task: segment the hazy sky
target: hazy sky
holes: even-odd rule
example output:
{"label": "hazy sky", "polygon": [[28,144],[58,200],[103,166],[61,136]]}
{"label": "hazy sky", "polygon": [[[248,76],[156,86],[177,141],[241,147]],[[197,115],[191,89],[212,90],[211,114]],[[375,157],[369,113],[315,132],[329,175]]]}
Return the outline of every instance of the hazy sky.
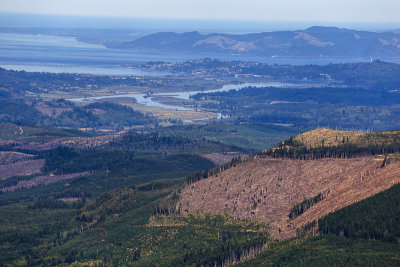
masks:
{"label": "hazy sky", "polygon": [[339,22],[400,23],[400,0],[0,0],[0,12],[64,15],[95,16],[153,18],[196,19],[247,20],[276,21],[306,21]]}

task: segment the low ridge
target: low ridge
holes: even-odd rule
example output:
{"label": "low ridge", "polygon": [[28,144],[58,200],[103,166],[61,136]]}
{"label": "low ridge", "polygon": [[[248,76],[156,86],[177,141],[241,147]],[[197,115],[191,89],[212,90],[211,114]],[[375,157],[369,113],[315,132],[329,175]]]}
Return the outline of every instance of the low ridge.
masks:
{"label": "low ridge", "polygon": [[377,132],[372,132],[364,133],[366,132],[346,131],[334,130],[323,128],[304,133],[297,136],[293,139],[301,144],[309,148],[313,148],[321,146],[337,146],[349,143],[354,144],[360,146],[377,145],[394,143],[398,143],[400,140],[400,130]]}

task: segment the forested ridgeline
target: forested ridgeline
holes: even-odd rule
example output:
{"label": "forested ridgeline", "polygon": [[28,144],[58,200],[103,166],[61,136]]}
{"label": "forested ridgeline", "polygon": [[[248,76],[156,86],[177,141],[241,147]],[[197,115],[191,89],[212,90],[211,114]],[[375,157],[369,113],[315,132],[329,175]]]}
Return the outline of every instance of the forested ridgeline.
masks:
{"label": "forested ridgeline", "polygon": [[93,197],[116,188],[141,184],[155,180],[185,177],[201,170],[215,167],[214,163],[200,155],[181,153],[177,149],[173,154],[157,153],[153,150],[146,153],[120,150],[90,149],[75,149],[61,146],[54,149],[39,151],[34,151],[29,159],[41,160],[44,164],[32,175],[24,175],[16,173],[0,183],[1,189],[14,188],[13,192],[0,193],[0,205],[25,201],[31,201],[38,198],[69,198]]}
{"label": "forested ridgeline", "polygon": [[220,141],[194,137],[190,138],[178,135],[159,135],[158,132],[146,133],[129,132],[116,134],[98,135],[95,133],[86,132],[70,129],[41,126],[28,126],[24,124],[4,123],[0,125],[0,151],[16,151],[29,153],[37,155],[41,151],[56,149],[58,146],[78,151],[89,150],[95,149],[100,153],[107,151],[122,151],[134,153],[135,155],[142,154],[200,154],[240,152],[238,153],[248,154],[251,150]]}
{"label": "forested ridgeline", "polygon": [[[119,172],[122,174],[129,171],[132,168],[140,170],[145,170],[157,172],[162,172],[163,168],[170,170],[164,161],[178,161],[186,156],[186,166],[182,166],[182,168],[188,168],[193,165],[200,165],[206,161],[206,166],[214,166],[210,161],[204,158],[192,154],[156,155],[158,154],[140,155],[137,156],[133,153],[125,151],[106,151],[93,149],[87,150],[76,150],[64,147],[60,147],[56,149],[40,153],[40,156],[45,158],[46,162],[43,171],[60,174],[86,171],[105,170],[109,172]],[[155,165],[153,165],[158,159],[159,163]],[[192,164],[188,163],[193,160]]]}
{"label": "forested ridgeline", "polygon": [[129,85],[133,86],[138,85],[143,85],[149,79],[145,77],[140,79],[130,76],[125,77],[121,76],[92,75],[86,74],[60,73],[31,72],[8,70],[0,67],[0,87],[7,88],[8,96],[13,94],[22,95],[28,91],[36,93],[43,92],[47,92],[52,90],[63,91],[75,91],[84,88],[91,87],[92,89],[99,88],[103,86],[120,85]]}
{"label": "forested ridgeline", "polygon": [[246,158],[241,158],[240,156],[232,159],[231,162],[226,163],[214,168],[200,171],[195,173],[196,174],[187,177],[187,184],[189,185],[203,179],[206,179],[214,175],[218,175],[218,173],[220,173],[230,168],[235,167],[239,164],[240,164],[253,159],[254,158],[250,156]]}
{"label": "forested ridgeline", "polygon": [[369,198],[344,208],[328,215],[318,220],[318,230],[322,235],[331,234],[342,235],[347,237],[387,241],[398,244],[400,241],[400,184],[397,184],[387,190]]}
{"label": "forested ridgeline", "polygon": [[398,144],[392,144],[372,145],[365,147],[361,147],[357,145],[351,144],[347,144],[339,146],[326,147],[312,148],[307,148],[302,146],[298,147],[291,147],[283,146],[272,149],[269,149],[259,153],[259,156],[269,156],[275,158],[283,157],[287,158],[307,160],[308,159],[336,158],[349,158],[362,156],[377,155],[382,155],[387,154],[396,153],[400,152],[400,143]]}
{"label": "forested ridgeline", "polygon": [[18,172],[17,166],[9,166],[10,175],[8,179],[1,181],[0,186],[5,192],[0,195],[0,205],[46,197],[58,199],[63,198],[89,197],[98,195],[109,190],[123,186],[130,186],[161,179],[172,179],[192,175],[197,171],[215,168],[215,164],[203,155],[210,153],[221,153],[221,156],[244,152],[246,150],[217,141],[209,141],[205,139],[193,139],[177,136],[160,136],[156,133],[129,133],[105,136],[84,136],[82,132],[46,127],[34,127],[12,124],[3,124],[0,134],[6,140],[0,147],[1,153],[9,154],[30,155],[22,159],[34,163],[35,169],[28,174]]}
{"label": "forested ridgeline", "polygon": [[91,104],[84,106],[75,105],[74,103],[62,99],[58,100],[41,102],[33,100],[29,101],[18,99],[0,99],[0,123],[15,123],[25,125],[50,126],[60,127],[83,128],[104,128],[116,130],[123,130],[123,127],[140,126],[153,127],[158,124],[158,120],[154,117],[148,114],[144,114],[127,106],[105,101]]}
{"label": "forested ridgeline", "polygon": [[234,151],[237,152],[248,153],[249,150],[218,141],[208,140],[204,138],[190,138],[174,135],[166,136],[162,136],[157,133],[144,134],[134,133],[126,133],[120,139],[112,141],[109,143],[101,147],[102,149],[111,150],[136,151],[137,152],[149,152],[170,154],[179,153],[190,153],[194,154],[213,153],[230,152]]}

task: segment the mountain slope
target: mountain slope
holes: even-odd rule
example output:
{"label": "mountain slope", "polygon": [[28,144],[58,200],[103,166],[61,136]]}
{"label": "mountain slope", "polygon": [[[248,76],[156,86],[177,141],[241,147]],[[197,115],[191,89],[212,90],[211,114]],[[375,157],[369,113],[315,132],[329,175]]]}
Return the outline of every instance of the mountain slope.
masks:
{"label": "mountain slope", "polygon": [[126,48],[151,50],[191,52],[212,53],[218,53],[272,56],[281,56],[304,57],[314,56],[341,57],[396,57],[400,56],[400,35],[395,33],[380,33],[334,28],[336,27],[312,27],[305,30],[289,31],[266,32],[253,34],[234,35],[224,34],[211,34],[203,35],[197,32],[180,33],[166,32],[157,33],[145,36],[138,39],[121,44],[121,47]]}
{"label": "mountain slope", "polygon": [[399,155],[395,154],[389,165],[382,155],[347,158],[328,158],[312,160],[301,160],[285,158],[271,158],[261,155],[208,178],[189,185],[182,192],[180,203],[182,211],[189,212],[194,210],[225,211],[232,213],[236,216],[247,218],[259,218],[271,223],[271,233],[274,237],[286,239],[296,235],[296,230],[301,228],[331,212],[335,211],[387,189],[393,185],[400,182],[400,163],[397,159]]}

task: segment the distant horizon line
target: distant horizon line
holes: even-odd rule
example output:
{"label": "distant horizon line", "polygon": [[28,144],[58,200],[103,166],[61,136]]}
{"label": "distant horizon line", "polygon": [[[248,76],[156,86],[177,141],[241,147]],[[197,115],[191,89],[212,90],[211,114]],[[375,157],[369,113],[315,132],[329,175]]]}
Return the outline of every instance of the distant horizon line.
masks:
{"label": "distant horizon line", "polygon": [[[219,31],[224,30],[236,32],[253,32],[268,31],[291,30],[300,30],[315,26],[345,28],[355,30],[370,30],[375,31],[400,30],[400,22],[356,22],[324,21],[279,21],[257,20],[205,19],[165,18],[124,17],[103,16],[61,15],[22,13],[0,12],[0,27],[51,28],[114,29],[130,29],[134,28],[152,30],[157,29],[161,30],[192,31],[207,31],[214,30]],[[183,21],[188,23],[182,24]]]}

